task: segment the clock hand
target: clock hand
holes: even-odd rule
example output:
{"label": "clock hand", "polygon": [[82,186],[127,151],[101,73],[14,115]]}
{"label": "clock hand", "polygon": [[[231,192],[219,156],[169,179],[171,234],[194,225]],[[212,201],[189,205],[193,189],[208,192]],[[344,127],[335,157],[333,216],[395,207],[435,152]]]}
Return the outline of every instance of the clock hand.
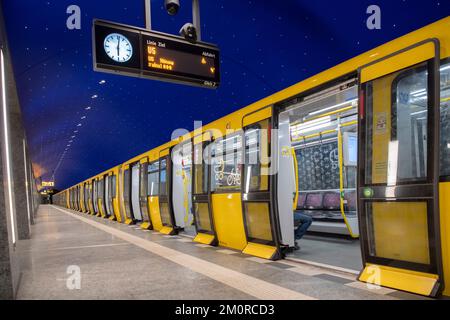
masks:
{"label": "clock hand", "polygon": [[119,59],[120,51],[120,37],[116,37],[118,38],[117,53]]}

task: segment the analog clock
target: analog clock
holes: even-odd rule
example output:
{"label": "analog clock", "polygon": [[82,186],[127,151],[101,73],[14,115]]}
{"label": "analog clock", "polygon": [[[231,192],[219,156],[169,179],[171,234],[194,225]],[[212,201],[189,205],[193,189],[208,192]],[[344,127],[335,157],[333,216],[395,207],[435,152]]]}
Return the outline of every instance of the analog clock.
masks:
{"label": "analog clock", "polygon": [[105,37],[104,44],[104,49],[107,55],[113,60],[117,62],[122,63],[126,62],[131,59],[133,53],[133,49],[131,44],[129,40],[124,35],[117,33],[111,33]]}

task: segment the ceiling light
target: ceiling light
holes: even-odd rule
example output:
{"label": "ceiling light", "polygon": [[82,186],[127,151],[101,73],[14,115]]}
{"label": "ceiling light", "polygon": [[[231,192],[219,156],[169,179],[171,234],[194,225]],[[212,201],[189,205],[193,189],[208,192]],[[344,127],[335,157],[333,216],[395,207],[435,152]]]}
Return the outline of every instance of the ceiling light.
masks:
{"label": "ceiling light", "polygon": [[90,97],[93,99],[95,99],[99,96],[95,94]]}
{"label": "ceiling light", "polygon": [[312,112],[311,111],[308,115],[310,116],[322,113],[325,111],[331,110],[332,109],[337,108],[342,106],[351,104],[353,106],[357,100],[356,98],[354,99],[337,104],[332,106],[328,107]]}
{"label": "ceiling light", "polygon": [[427,110],[421,110],[423,111],[419,111],[411,113],[411,116],[421,114],[427,112]]}
{"label": "ceiling light", "polygon": [[106,83],[106,80],[103,80],[99,81],[99,84],[101,85]]}

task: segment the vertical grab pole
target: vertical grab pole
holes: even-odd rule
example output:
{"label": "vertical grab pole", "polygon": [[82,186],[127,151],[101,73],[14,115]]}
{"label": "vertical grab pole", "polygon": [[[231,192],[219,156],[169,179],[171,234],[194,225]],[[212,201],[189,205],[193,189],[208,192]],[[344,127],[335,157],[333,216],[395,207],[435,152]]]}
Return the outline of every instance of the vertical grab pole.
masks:
{"label": "vertical grab pole", "polygon": [[200,15],[199,0],[193,0],[192,3],[192,10],[193,24],[197,32],[197,40],[200,41],[201,41],[201,32]]}
{"label": "vertical grab pole", "polygon": [[144,0],[145,20],[145,28],[150,31],[151,29],[152,31],[151,20],[151,0]]}

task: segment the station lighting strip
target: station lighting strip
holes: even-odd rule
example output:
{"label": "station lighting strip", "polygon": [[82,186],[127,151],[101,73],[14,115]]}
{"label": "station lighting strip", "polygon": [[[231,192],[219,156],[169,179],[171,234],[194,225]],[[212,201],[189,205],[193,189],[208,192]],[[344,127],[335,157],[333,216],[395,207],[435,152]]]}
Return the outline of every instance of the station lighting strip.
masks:
{"label": "station lighting strip", "polygon": [[27,210],[28,220],[29,224],[31,220],[30,206],[29,193],[29,185],[28,165],[28,161],[26,151],[26,141],[27,140],[23,139],[23,149],[24,159],[25,179],[26,192]]}
{"label": "station lighting strip", "polygon": [[15,215],[14,199],[12,187],[13,180],[12,179],[11,156],[10,148],[9,129],[8,122],[9,124],[8,110],[6,102],[6,91],[5,70],[4,55],[3,50],[0,49],[0,60],[2,93],[2,102],[3,124],[4,134],[5,156],[6,167],[7,189],[7,198],[8,206],[10,217],[11,230],[13,246],[16,244]]}
{"label": "station lighting strip", "polygon": [[[70,147],[74,141],[76,135],[79,131],[79,127],[81,127],[82,123],[80,122],[78,124],[77,122],[75,129],[72,133],[64,149],[63,153],[62,153],[54,170],[53,169],[52,178],[54,182],[54,180],[56,171],[58,170],[62,163]],[[106,83],[106,80],[100,80],[97,84],[102,85]],[[92,100],[98,98],[98,94],[93,94],[91,97]],[[86,111],[92,110],[92,106],[88,106],[83,109]],[[87,117],[87,115],[83,115],[82,117],[81,115],[80,121],[85,120]]]}

